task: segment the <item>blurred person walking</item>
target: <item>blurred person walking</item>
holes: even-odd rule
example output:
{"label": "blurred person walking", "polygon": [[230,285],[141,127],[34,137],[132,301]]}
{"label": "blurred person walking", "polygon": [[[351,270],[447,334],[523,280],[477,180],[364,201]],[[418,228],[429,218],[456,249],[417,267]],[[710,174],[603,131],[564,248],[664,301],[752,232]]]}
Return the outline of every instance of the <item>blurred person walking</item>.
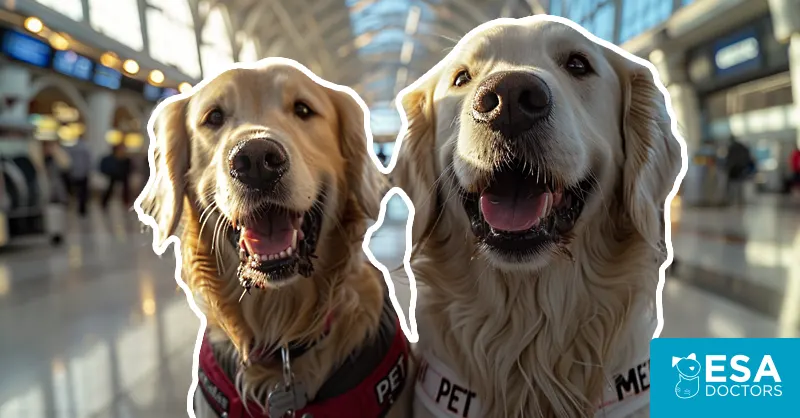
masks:
{"label": "blurred person walking", "polygon": [[50,202],[61,204],[68,204],[69,198],[69,174],[71,166],[71,161],[69,155],[57,141],[44,141],[42,144],[46,172],[50,189]]}
{"label": "blurred person walking", "polygon": [[385,166],[386,166],[386,162],[387,158],[388,158],[383,149],[383,146],[379,146],[379,149],[376,155],[380,162]]}
{"label": "blurred person walking", "polygon": [[736,205],[741,205],[745,204],[744,187],[745,183],[754,170],[754,161],[748,147],[742,143],[738,141],[732,136],[730,140],[727,157],[728,191],[728,195],[730,202]]}
{"label": "blurred person walking", "polygon": [[800,197],[800,146],[796,145],[790,156],[789,166],[791,171],[790,188],[790,192],[797,197]]}
{"label": "blurred person walking", "polygon": [[48,180],[49,188],[49,195],[48,204],[46,209],[47,217],[46,225],[51,238],[51,242],[56,246],[62,242],[65,231],[66,207],[69,202],[68,181],[68,175],[71,164],[69,156],[57,140],[52,141],[46,141],[42,143],[42,148],[44,159],[45,170]]}
{"label": "blurred person walking", "polygon": [[78,204],[78,211],[81,217],[86,217],[89,194],[89,175],[91,171],[91,153],[83,138],[79,138],[75,144],[67,149],[68,154],[71,162],[69,173],[69,185],[72,193],[76,197]]}
{"label": "blurred person walking", "polygon": [[131,206],[130,195],[130,186],[131,160],[127,154],[124,144],[119,144],[114,146],[112,153],[108,155],[101,160],[101,172],[108,177],[108,185],[102,199],[102,205],[105,210],[110,200],[116,185],[120,183],[122,190],[122,201],[126,207]]}

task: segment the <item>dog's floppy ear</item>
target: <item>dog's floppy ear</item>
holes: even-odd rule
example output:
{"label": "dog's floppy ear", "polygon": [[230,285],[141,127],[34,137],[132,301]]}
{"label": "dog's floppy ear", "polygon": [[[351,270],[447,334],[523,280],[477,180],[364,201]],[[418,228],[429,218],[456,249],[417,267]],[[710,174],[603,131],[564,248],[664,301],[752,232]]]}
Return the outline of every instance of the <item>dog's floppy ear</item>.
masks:
{"label": "dog's floppy ear", "polygon": [[623,105],[621,122],[624,154],[625,158],[623,168],[623,205],[636,231],[653,247],[660,248],[662,244],[664,223],[663,212],[666,198],[673,188],[681,168],[682,160],[681,146],[673,134],[671,118],[667,110],[666,98],[659,88],[660,82],[650,68],[618,55],[617,70],[621,84]]}
{"label": "dog's floppy ear", "polygon": [[149,157],[152,161],[150,178],[137,200],[142,212],[154,218],[158,228],[154,232],[154,244],[160,248],[170,236],[176,233],[181,218],[186,187],[186,174],[189,168],[189,135],[186,124],[186,110],[188,99],[182,99],[159,106],[151,117],[153,129],[151,139],[154,143],[153,150]]}
{"label": "dog's floppy ear", "polygon": [[362,107],[363,101],[354,97],[354,92],[349,94],[341,91],[331,90],[331,95],[339,116],[340,136],[343,156],[346,161],[346,177],[347,185],[365,215],[371,219],[378,219],[380,208],[381,194],[386,183],[384,178],[370,157],[371,151],[365,124],[365,114]]}
{"label": "dog's floppy ear", "polygon": [[433,97],[438,77],[436,73],[425,74],[419,82],[403,90],[397,99],[397,105],[403,111],[407,124],[405,132],[402,131],[394,152],[398,153],[397,163],[391,174],[392,182],[401,188],[408,195],[414,206],[415,215],[412,227],[412,241],[415,245],[430,234],[436,220],[437,195],[436,180],[436,124]]}

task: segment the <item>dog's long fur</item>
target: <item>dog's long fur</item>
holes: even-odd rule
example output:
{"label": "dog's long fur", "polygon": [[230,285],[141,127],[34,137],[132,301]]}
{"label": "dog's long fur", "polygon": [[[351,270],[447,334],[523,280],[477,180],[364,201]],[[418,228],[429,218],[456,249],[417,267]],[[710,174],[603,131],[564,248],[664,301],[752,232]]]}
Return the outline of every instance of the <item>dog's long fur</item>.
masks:
{"label": "dog's long fur", "polygon": [[[636,352],[647,351],[655,326],[655,297],[660,267],[666,257],[662,209],[681,168],[681,146],[672,133],[664,98],[649,69],[593,42],[565,24],[536,16],[517,20],[505,19],[483,25],[464,37],[442,62],[402,93],[399,99],[409,121],[392,179],[410,195],[415,207],[413,271],[422,286],[418,316],[420,327],[420,350],[430,350],[473,385],[488,417],[592,417],[608,376],[635,361]],[[473,165],[488,164],[487,155],[474,150],[482,139],[463,110],[475,87],[451,88],[457,70],[470,67],[475,84],[496,70],[535,70],[549,83],[555,97],[555,131],[548,138],[551,153],[541,158],[564,178],[577,175],[591,166],[599,187],[588,201],[567,245],[539,257],[534,264],[513,266],[496,260],[478,249],[454,185],[472,174],[459,163],[469,159]],[[570,78],[556,61],[571,48],[581,48],[591,55],[598,76],[579,82]],[[421,407],[415,416],[430,416]]]}
{"label": "dog's long fur", "polygon": [[[264,406],[266,392],[282,379],[280,362],[265,364],[257,362],[241,367],[255,346],[274,346],[292,341],[316,341],[324,331],[326,314],[333,312],[333,324],[327,336],[291,364],[296,380],[303,382],[312,398],[335,367],[377,331],[383,304],[382,276],[363,257],[361,246],[368,219],[377,217],[383,180],[369,159],[364,124],[365,115],[352,90],[336,90],[317,83],[301,65],[283,60],[266,59],[251,67],[228,70],[182,98],[161,105],[154,114],[153,175],[136,204],[144,212],[157,222],[153,247],[159,247],[172,233],[181,237],[183,277],[208,321],[208,332],[221,367],[235,372],[235,378],[242,395]],[[254,203],[241,196],[231,183],[225,159],[234,145],[252,132],[272,132],[287,150],[293,165],[284,177],[289,192],[285,203],[294,209],[308,210],[314,192],[326,187],[324,218],[312,277],[298,277],[279,288],[255,289],[245,296],[236,276],[240,250],[225,238],[231,220],[253,215]],[[200,121],[213,103],[224,108],[230,116],[226,125],[217,131],[206,129]],[[302,100],[314,107],[315,119],[299,120],[292,112],[294,100]],[[405,416],[404,401],[397,401],[391,416]],[[211,414],[203,400],[196,412],[200,418]],[[410,389],[403,392],[410,399]]]}

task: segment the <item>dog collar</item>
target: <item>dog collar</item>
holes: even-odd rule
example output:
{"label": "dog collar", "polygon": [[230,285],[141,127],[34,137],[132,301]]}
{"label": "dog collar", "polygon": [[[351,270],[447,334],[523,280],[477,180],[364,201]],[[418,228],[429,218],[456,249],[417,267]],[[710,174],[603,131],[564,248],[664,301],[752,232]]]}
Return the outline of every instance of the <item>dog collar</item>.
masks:
{"label": "dog collar", "polygon": [[[481,404],[480,395],[460,376],[429,351],[422,354],[415,385],[415,397],[435,418],[478,418],[486,416]],[[605,386],[602,399],[595,414],[595,418],[606,417],[625,417],[638,410],[647,406],[649,402],[650,377],[650,363],[649,355],[642,361],[637,361],[630,367],[614,375]]]}
{"label": "dog collar", "polygon": [[[398,318],[390,304],[385,302],[379,330],[372,342],[352,353],[339,368],[331,374],[312,400],[304,407],[294,412],[297,417],[330,418],[384,418],[403,390],[408,373],[409,359],[409,344],[401,328]],[[271,416],[256,403],[243,401],[232,379],[218,363],[209,339],[204,337],[199,355],[198,386],[206,401],[220,418],[283,418]]]}

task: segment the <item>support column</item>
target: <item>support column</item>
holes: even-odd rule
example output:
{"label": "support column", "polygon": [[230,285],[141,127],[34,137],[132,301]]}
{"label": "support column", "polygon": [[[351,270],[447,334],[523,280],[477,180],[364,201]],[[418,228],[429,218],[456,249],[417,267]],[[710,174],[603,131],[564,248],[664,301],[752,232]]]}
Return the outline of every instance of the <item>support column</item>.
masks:
{"label": "support column", "polygon": [[[773,23],[774,35],[779,42],[789,44],[788,50],[790,65],[790,71],[794,103],[794,120],[800,120],[800,0],[770,0],[769,3]],[[798,146],[800,146],[800,126],[797,127],[796,134],[796,141]]]}
{"label": "support column", "polygon": [[31,73],[25,68],[16,64],[9,63],[4,65],[0,66],[0,120],[12,123],[26,123],[28,119],[28,108],[31,79]]}
{"label": "support column", "polygon": [[671,102],[677,122],[679,130],[687,145],[687,151],[690,158],[699,146],[702,138],[702,125],[700,115],[700,104],[696,91],[687,74],[684,54],[666,53],[660,50],[656,50],[650,56],[650,60],[658,71],[661,79],[670,95]]}
{"label": "support column", "polygon": [[[794,121],[800,120],[800,0],[770,0],[769,4],[773,21],[774,35],[779,42],[790,44],[788,50],[790,65],[790,72],[794,104]],[[800,265],[796,263],[791,263],[788,269],[783,307],[778,318],[778,337],[797,337],[800,324],[800,283]],[[795,257],[800,256],[800,235],[795,239],[794,248]],[[800,124],[796,128],[796,144],[800,148]]]}
{"label": "support column", "polygon": [[[799,30],[792,34],[789,47],[790,69],[792,87],[793,91],[795,121],[800,121],[800,27]],[[800,123],[796,129],[796,143],[799,148],[800,146]],[[800,8],[800,4],[798,4],[797,8]]]}
{"label": "support column", "polygon": [[[93,160],[93,168],[97,168],[100,160],[110,152],[111,148],[106,139],[106,135],[112,127],[114,112],[116,108],[115,97],[113,92],[106,90],[97,90],[89,94],[88,99],[89,110],[91,114],[89,115],[85,137],[88,146],[91,151]],[[90,180],[92,187],[102,187],[105,182],[100,176],[96,176]]]}

